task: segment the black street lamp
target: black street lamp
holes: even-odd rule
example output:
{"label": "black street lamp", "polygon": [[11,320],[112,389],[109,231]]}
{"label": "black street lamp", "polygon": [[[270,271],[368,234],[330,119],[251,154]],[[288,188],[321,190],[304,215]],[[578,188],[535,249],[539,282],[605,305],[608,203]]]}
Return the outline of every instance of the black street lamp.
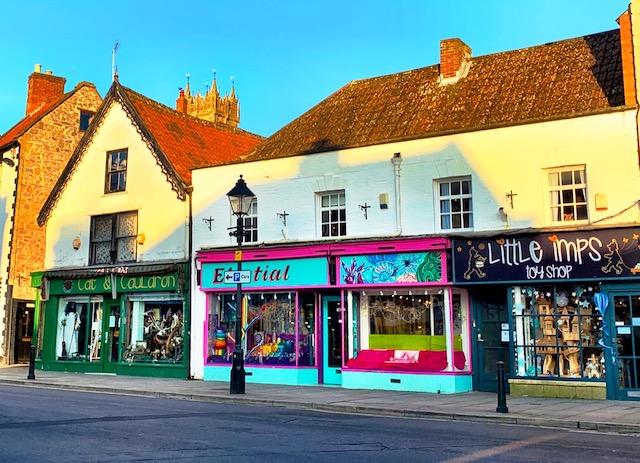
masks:
{"label": "black street lamp", "polygon": [[[236,215],[237,221],[236,229],[229,234],[237,237],[237,249],[236,256],[238,273],[242,270],[242,244],[244,236],[244,218],[249,212],[250,208],[255,196],[247,186],[241,175],[233,189],[227,193],[233,214]],[[236,294],[236,311],[235,342],[230,379],[230,394],[245,394],[245,381],[244,354],[242,346],[242,291],[240,282],[238,279]]]}

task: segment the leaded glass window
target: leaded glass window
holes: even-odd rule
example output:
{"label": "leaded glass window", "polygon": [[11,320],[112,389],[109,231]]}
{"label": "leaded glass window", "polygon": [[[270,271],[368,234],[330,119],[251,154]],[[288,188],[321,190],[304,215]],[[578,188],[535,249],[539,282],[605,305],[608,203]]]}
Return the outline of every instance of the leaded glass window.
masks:
{"label": "leaded glass window", "polygon": [[137,258],[137,211],[92,217],[91,230],[91,242],[90,265],[111,264],[129,262],[135,262]]}

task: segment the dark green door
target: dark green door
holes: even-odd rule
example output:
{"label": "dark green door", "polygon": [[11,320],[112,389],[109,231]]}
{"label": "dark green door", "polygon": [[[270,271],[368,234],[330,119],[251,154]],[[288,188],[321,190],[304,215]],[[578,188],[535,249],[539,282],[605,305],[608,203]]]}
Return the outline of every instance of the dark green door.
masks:
{"label": "dark green door", "polygon": [[621,294],[612,294],[609,305],[609,310],[613,305],[613,325],[611,329],[613,337],[613,352],[609,352],[607,357],[611,360],[611,353],[615,354],[615,367],[610,375],[608,367],[606,374],[609,379],[609,384],[613,386],[615,393],[615,398],[623,400],[640,400],[640,292]]}
{"label": "dark green door", "polygon": [[474,390],[492,392],[497,392],[497,362],[502,360],[505,364],[505,373],[507,377],[511,370],[510,361],[510,348],[508,336],[509,328],[509,314],[506,299],[507,288],[502,287],[491,287],[478,289],[472,293],[474,312],[473,336],[474,342]]}
{"label": "dark green door", "polygon": [[119,360],[120,318],[120,305],[116,302],[105,302],[104,308],[106,314],[103,318],[102,341],[102,351],[103,371],[109,373],[114,373]]}

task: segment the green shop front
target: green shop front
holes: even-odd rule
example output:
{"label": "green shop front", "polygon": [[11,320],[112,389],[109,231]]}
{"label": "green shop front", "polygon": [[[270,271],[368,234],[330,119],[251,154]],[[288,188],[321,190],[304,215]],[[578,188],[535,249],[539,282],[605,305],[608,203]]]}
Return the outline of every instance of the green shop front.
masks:
{"label": "green shop front", "polygon": [[111,268],[49,271],[40,274],[36,280],[41,290],[41,310],[38,319],[37,357],[40,368],[46,370],[183,378],[188,376],[188,363],[189,304],[187,288],[187,263],[135,266]]}

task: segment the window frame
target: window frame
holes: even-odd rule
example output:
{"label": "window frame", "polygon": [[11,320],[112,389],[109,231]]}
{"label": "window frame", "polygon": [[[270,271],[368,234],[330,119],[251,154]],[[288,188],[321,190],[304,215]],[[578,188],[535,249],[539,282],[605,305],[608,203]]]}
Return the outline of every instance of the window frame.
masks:
{"label": "window frame", "polygon": [[[122,192],[126,191],[126,182],[128,159],[128,148],[123,148],[121,149],[114,150],[106,152],[105,180],[104,193],[107,194]],[[115,168],[114,169],[113,156],[121,155],[124,154],[124,167],[122,164],[123,159],[120,158]],[[115,183],[111,180],[116,177],[115,187],[112,187]]]}
{"label": "window frame", "polygon": [[[547,190],[547,203],[548,217],[551,224],[580,223],[586,223],[589,219],[589,204],[587,188],[586,169],[586,165],[573,165],[567,166],[545,169],[545,175]],[[563,175],[571,174],[571,183],[563,183]],[[576,173],[580,173],[581,179],[581,183],[576,182]],[[557,176],[556,185],[552,184],[552,176]],[[579,209],[584,210],[584,217],[579,217]],[[567,201],[566,193],[571,193],[571,201]],[[567,212],[568,208],[572,210],[571,216],[569,219]],[[582,199],[578,200],[578,192],[580,192]],[[553,200],[556,195],[556,201]]]}
{"label": "window frame", "polygon": [[[434,187],[435,208],[437,215],[437,227],[439,231],[456,231],[473,230],[474,226],[473,199],[473,186],[472,175],[467,176],[449,177],[448,178],[436,179]],[[452,184],[459,184],[459,193],[453,194]],[[459,209],[453,211],[452,202],[459,201],[460,205]],[[449,193],[445,195],[442,194],[442,186],[447,184]],[[443,211],[443,200],[449,204],[448,211]],[[454,217],[459,217],[460,226],[454,226]],[[464,182],[468,183],[468,192],[464,193]],[[444,226],[443,218],[448,217],[448,226]],[[465,215],[468,215],[468,224],[465,224]],[[468,209],[464,210],[465,202],[468,202]]]}
{"label": "window frame", "polygon": [[[118,213],[92,216],[90,223],[90,238],[89,265],[110,265],[137,262],[138,253],[137,252],[138,245],[137,241],[138,231],[138,211],[127,211]],[[97,239],[95,228],[99,220],[110,220],[111,224],[111,232],[109,239]],[[135,229],[133,234],[121,235],[120,228],[123,219],[129,216],[135,216]],[[133,245],[132,251],[132,259],[128,260],[119,258],[119,252],[120,246],[118,246],[126,240],[132,241]],[[97,246],[106,244],[105,243],[109,244],[109,251],[110,257],[109,262],[105,262],[98,259],[96,254]]]}
{"label": "window frame", "polygon": [[[346,198],[346,191],[343,189],[321,192],[317,193],[318,214],[319,232],[320,237],[328,239],[347,236]],[[328,198],[328,205],[324,206],[324,198]],[[337,204],[332,203],[333,197],[337,197]],[[333,233],[334,227],[337,227],[337,233]],[[325,235],[325,226],[327,231]],[[326,212],[326,221],[325,219]]]}
{"label": "window frame", "polygon": [[[258,211],[257,198],[254,198],[249,209],[248,213],[242,217],[243,223],[244,237],[243,241],[247,243],[254,243],[258,242]],[[231,212],[232,220],[237,220],[235,215]]]}
{"label": "window frame", "polygon": [[79,123],[79,131],[81,132],[85,132],[89,127],[92,119],[95,114],[95,112],[83,110],[80,110]]}

